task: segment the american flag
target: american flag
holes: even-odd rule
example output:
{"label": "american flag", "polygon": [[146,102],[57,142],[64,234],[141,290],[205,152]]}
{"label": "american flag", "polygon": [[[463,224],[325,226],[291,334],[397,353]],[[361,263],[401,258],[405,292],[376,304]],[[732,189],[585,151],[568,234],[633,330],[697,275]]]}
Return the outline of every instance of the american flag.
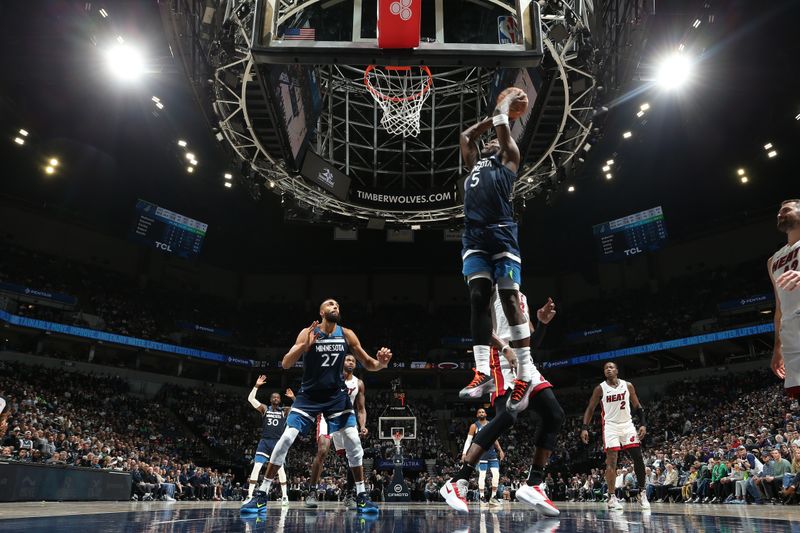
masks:
{"label": "american flag", "polygon": [[285,30],[284,37],[285,40],[315,40],[315,28],[290,28]]}

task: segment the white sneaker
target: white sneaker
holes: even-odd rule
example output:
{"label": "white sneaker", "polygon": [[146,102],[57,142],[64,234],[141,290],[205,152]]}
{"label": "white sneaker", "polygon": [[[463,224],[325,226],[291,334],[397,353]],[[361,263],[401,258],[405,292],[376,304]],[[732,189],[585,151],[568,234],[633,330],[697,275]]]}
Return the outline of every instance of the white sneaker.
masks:
{"label": "white sneaker", "polygon": [[610,494],[607,503],[607,509],[615,511],[621,511],[625,509],[614,494]]}
{"label": "white sneaker", "polygon": [[466,497],[468,490],[468,484],[467,480],[460,480],[454,481],[450,479],[440,488],[439,492],[449,506],[454,509],[461,512],[469,512]]}
{"label": "white sneaker", "polygon": [[530,486],[524,483],[516,492],[517,499],[533,507],[542,514],[549,517],[556,517],[560,515],[560,512],[547,495],[542,485]]}
{"label": "white sneaker", "polygon": [[168,495],[165,495],[165,496],[164,500],[168,502],[175,502],[176,500],[175,498]]}
{"label": "white sneaker", "polygon": [[289,501],[288,496],[282,496],[281,501],[281,505],[283,506],[287,506],[289,505]]}
{"label": "white sneaker", "polygon": [[638,496],[639,503],[641,507],[642,510],[649,510],[650,508],[650,504],[648,500],[645,492],[640,492]]}

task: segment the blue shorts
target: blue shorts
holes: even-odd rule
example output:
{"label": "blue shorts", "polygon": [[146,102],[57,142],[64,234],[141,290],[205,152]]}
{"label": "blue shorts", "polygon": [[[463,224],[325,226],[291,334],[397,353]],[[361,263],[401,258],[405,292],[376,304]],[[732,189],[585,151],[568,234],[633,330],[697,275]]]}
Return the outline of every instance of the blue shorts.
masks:
{"label": "blue shorts", "polygon": [[493,283],[497,283],[502,279],[508,279],[508,288],[518,288],[521,284],[521,255],[517,240],[517,225],[512,223],[483,227],[467,227],[462,237],[462,259],[463,263],[462,274],[468,279],[475,274],[485,273],[491,276]]}
{"label": "blue shorts", "polygon": [[267,463],[270,458],[274,448],[277,442],[277,439],[261,439],[258,444],[256,453],[254,458],[254,462],[259,463]]}
{"label": "blue shorts", "polygon": [[337,389],[332,391],[318,391],[306,392],[302,391],[297,394],[287,418],[287,427],[295,428],[303,435],[307,434],[311,428],[316,428],[316,418],[318,414],[323,414],[328,425],[328,434],[332,434],[347,427],[356,427],[356,415],[346,389]]}
{"label": "blue shorts", "polygon": [[500,469],[499,459],[495,458],[496,459],[482,460],[479,463],[479,471],[487,471],[487,469]]}

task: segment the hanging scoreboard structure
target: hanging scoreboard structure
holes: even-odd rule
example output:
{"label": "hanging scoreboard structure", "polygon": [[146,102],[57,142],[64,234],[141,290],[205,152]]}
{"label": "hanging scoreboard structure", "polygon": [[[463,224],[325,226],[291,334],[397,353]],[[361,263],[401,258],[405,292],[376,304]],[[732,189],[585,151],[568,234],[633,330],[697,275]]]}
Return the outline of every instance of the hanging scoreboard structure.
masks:
{"label": "hanging scoreboard structure", "polygon": [[663,247],[667,237],[667,232],[662,207],[660,206],[651,209],[593,226],[593,233],[595,237],[599,256],[604,260],[613,261],[620,260],[647,252],[655,251]]}

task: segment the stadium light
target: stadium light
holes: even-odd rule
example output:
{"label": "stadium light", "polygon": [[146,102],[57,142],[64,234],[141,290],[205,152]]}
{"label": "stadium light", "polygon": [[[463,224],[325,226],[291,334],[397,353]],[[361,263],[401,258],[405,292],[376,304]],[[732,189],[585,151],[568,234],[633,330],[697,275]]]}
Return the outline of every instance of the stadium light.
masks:
{"label": "stadium light", "polygon": [[800,121],[800,113],[795,116],[795,120]]}
{"label": "stadium light", "polygon": [[52,166],[46,166],[45,169],[45,173],[49,175],[50,175],[54,174],[55,170],[56,169]]}
{"label": "stadium light", "polygon": [[232,174],[230,173],[225,173],[224,175],[224,179],[227,180],[232,180]]}
{"label": "stadium light", "polygon": [[127,45],[122,44],[118,44],[109,49],[106,55],[107,64],[110,71],[119,79],[126,81],[132,81],[140,77],[144,71],[144,61],[141,52]]}
{"label": "stadium light", "polygon": [[701,25],[701,21],[700,19],[696,19],[692,24],[693,28],[697,29]]}
{"label": "stadium light", "polygon": [[623,138],[626,139],[630,138],[632,136],[632,132],[631,131],[627,131],[623,133]]}
{"label": "stadium light", "polygon": [[49,161],[49,165],[53,167],[57,167],[59,164],[59,160],[55,158],[51,158]]}
{"label": "stadium light", "polygon": [[164,109],[164,104],[160,102],[158,102],[154,105],[160,110]]}
{"label": "stadium light", "polygon": [[276,185],[275,181],[271,180],[269,180],[268,184],[270,188],[274,188]]}
{"label": "stadium light", "polygon": [[107,18],[109,15],[107,11],[104,8],[99,10],[99,14],[100,14],[102,18]]}
{"label": "stadium light", "polygon": [[26,137],[30,134],[29,133],[28,131],[24,129],[20,129],[18,133],[20,133],[18,134],[24,137]]}
{"label": "stadium light", "polygon": [[606,172],[605,177],[607,180],[611,180],[613,176],[611,173],[607,173]]}
{"label": "stadium light", "polygon": [[777,156],[778,154],[777,150],[773,150],[769,152],[768,151],[767,155],[769,158],[773,158]]}
{"label": "stadium light", "polygon": [[229,181],[228,181],[224,183],[224,186],[227,188],[232,188],[232,183]]}
{"label": "stadium light", "polygon": [[606,165],[602,167],[602,169],[605,173],[606,172],[610,171],[611,168],[610,165]]}
{"label": "stadium light", "polygon": [[770,150],[773,146],[774,145],[770,142],[769,142],[765,144],[764,147],[765,150]]}
{"label": "stadium light", "polygon": [[650,104],[646,102],[640,106],[640,110],[642,111],[646,111],[650,109]]}
{"label": "stadium light", "polygon": [[25,139],[20,137],[15,137],[14,140],[15,143],[22,146],[23,145],[25,144]]}
{"label": "stadium light", "polygon": [[644,116],[645,112],[640,110],[640,112],[639,110],[636,115],[638,118],[642,118],[640,117]]}
{"label": "stadium light", "polygon": [[745,170],[744,168],[740,168],[737,170],[737,174],[740,176],[744,176],[745,174]]}
{"label": "stadium light", "polygon": [[195,155],[192,153],[189,152],[185,154],[186,159],[190,161],[196,159]]}
{"label": "stadium light", "polygon": [[178,140],[178,145],[185,148],[187,146],[187,142],[184,140]]}
{"label": "stadium light", "polygon": [[656,83],[667,90],[676,89],[685,84],[690,78],[692,73],[693,67],[692,63],[688,57],[679,53],[673,53],[662,60],[656,74]]}
{"label": "stadium light", "polygon": [[571,193],[575,191],[575,187],[572,185],[570,185],[567,190]]}
{"label": "stadium light", "polygon": [[614,165],[614,160],[612,159],[610,159],[606,161],[606,165],[610,165],[608,166]]}
{"label": "stadium light", "polygon": [[198,161],[195,159],[194,159],[190,161],[190,163],[192,166],[196,166],[198,165]]}
{"label": "stadium light", "polygon": [[186,169],[189,174],[190,172],[190,174],[194,172],[194,167],[192,166],[188,166]]}
{"label": "stadium light", "polygon": [[741,176],[740,180],[742,184],[744,184],[748,183],[749,179],[747,176]]}
{"label": "stadium light", "polygon": [[159,103],[160,101],[160,99],[156,96],[154,96],[150,99],[155,103]]}

